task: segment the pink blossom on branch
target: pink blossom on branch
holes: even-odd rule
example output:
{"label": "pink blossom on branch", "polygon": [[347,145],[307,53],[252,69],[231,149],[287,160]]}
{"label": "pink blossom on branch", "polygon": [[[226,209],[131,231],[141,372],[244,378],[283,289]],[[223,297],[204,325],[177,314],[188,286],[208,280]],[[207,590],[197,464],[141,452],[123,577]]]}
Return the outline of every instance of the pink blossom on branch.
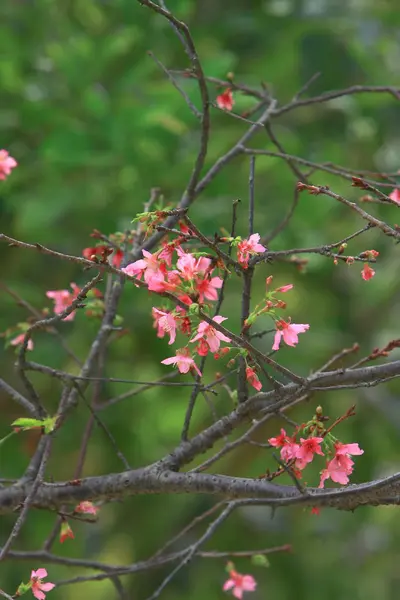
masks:
{"label": "pink blossom on branch", "polygon": [[[200,340],[204,340],[208,346],[210,351],[214,354],[219,349],[221,341],[230,342],[230,338],[225,335],[217,330],[211,325],[205,321],[201,321],[198,327],[198,333],[189,341],[193,343]],[[217,315],[211,319],[218,324],[222,324],[221,323],[228,318]]]}
{"label": "pink blossom on branch", "polygon": [[354,461],[350,457],[350,455],[360,455],[364,453],[357,443],[343,444],[340,442],[335,442],[335,455],[333,459],[328,462],[326,468],[321,473],[321,478],[319,486],[320,488],[324,488],[324,481],[329,478],[333,481],[340,484],[345,485],[349,482],[349,476],[353,470]]}
{"label": "pink blossom on branch", "polygon": [[343,444],[340,442],[336,442],[335,445],[335,450],[336,456],[341,455],[361,455],[365,452],[360,448],[358,443]]}
{"label": "pink blossom on branch", "polygon": [[224,92],[217,96],[216,100],[217,106],[221,109],[231,111],[233,107],[234,103],[234,101],[232,91],[229,87],[223,91]]}
{"label": "pink blossom on branch", "polygon": [[176,316],[169,312],[165,312],[153,307],[152,310],[153,317],[155,320],[154,326],[157,328],[157,336],[162,339],[166,333],[170,335],[169,345],[174,344],[176,337],[176,331],[178,323]]}
{"label": "pink blossom on branch", "polygon": [[77,513],[88,514],[97,515],[97,513],[100,509],[99,507],[94,505],[91,501],[82,501],[75,507],[74,512]]}
{"label": "pink blossom on branch", "polygon": [[[24,340],[25,334],[26,333],[21,333],[21,334],[14,338],[10,341],[10,344],[14,346],[22,344]],[[31,338],[30,338],[27,345],[27,350],[33,350],[34,346],[34,344]]]}
{"label": "pink blossom on branch", "polygon": [[394,189],[389,196],[390,199],[394,202],[398,204],[400,204],[400,189]]}
{"label": "pink blossom on branch", "polygon": [[166,291],[162,288],[166,272],[166,267],[164,262],[159,257],[157,253],[153,254],[143,249],[142,252],[144,258],[129,264],[125,267],[121,269],[123,272],[130,276],[134,276],[140,279],[144,276],[144,280],[148,286],[149,290],[156,291]]}
{"label": "pink blossom on branch", "polygon": [[255,591],[257,585],[256,581],[253,576],[249,575],[243,575],[239,573],[234,570],[229,570],[229,579],[224,583],[223,587],[223,591],[232,590],[233,596],[239,600],[241,600],[243,596],[243,592],[250,591]]}
{"label": "pink blossom on branch", "polygon": [[314,454],[318,454],[324,457],[324,454],[320,446],[321,442],[323,441],[323,437],[311,437],[306,439],[300,437],[300,444],[295,454],[297,460],[295,464],[297,468],[302,469],[313,460]]}
{"label": "pink blossom on branch", "polygon": [[319,488],[324,488],[324,480],[331,478],[335,482],[340,484],[345,485],[350,481],[348,476],[352,473],[354,462],[350,458],[344,455],[338,455],[340,456],[335,456],[332,460],[328,462],[326,467],[321,473],[321,477],[320,481]]}
{"label": "pink blossom on branch", "polygon": [[[65,290],[47,291],[46,296],[54,301],[55,304],[54,309],[54,314],[60,314],[66,310],[77,297],[80,291],[80,289],[75,283],[71,283],[72,292]],[[75,315],[75,311],[74,311],[62,320],[69,321],[74,319]]]}
{"label": "pink blossom on branch", "polygon": [[370,267],[368,263],[365,263],[365,264],[361,273],[362,278],[366,281],[370,280],[375,274],[375,270],[374,270]]}
{"label": "pink blossom on branch", "polygon": [[238,243],[237,248],[237,254],[238,262],[245,268],[247,268],[249,260],[252,255],[265,252],[267,249],[263,245],[259,243],[260,237],[261,236],[257,233],[251,235],[248,239],[245,239]]}
{"label": "pink blossom on branch", "polygon": [[274,337],[274,342],[272,348],[274,350],[279,350],[281,339],[289,346],[294,347],[298,342],[298,334],[304,332],[308,330],[310,326],[309,324],[292,324],[289,319],[289,322],[285,322],[284,320],[278,320],[276,323],[277,330]]}
{"label": "pink blossom on branch", "polygon": [[9,154],[6,150],[2,149],[0,151],[0,180],[5,180],[8,175],[10,175],[12,169],[18,165],[17,161],[12,157]]}
{"label": "pink blossom on branch", "polygon": [[254,369],[250,367],[246,367],[246,378],[250,385],[254,387],[258,392],[262,389],[262,385]]}
{"label": "pink blossom on branch", "polygon": [[194,286],[196,290],[199,295],[199,302],[203,303],[205,299],[214,301],[218,299],[218,295],[217,290],[221,288],[223,284],[223,280],[218,276],[214,277],[207,276],[204,278],[200,278],[196,277]]}
{"label": "pink blossom on branch", "polygon": [[202,375],[195,362],[191,356],[190,351],[186,348],[184,348],[176,351],[176,356],[165,359],[161,361],[162,364],[169,365],[171,364],[176,365],[180,373],[188,373],[192,368],[196,371],[199,376],[203,376]]}
{"label": "pink blossom on branch", "polygon": [[34,596],[37,600],[45,600],[45,592],[51,591],[55,586],[55,584],[48,582],[43,584],[42,580],[48,576],[46,568],[40,568],[36,571],[32,570],[30,579],[31,589]]}
{"label": "pink blossom on branch", "polygon": [[196,276],[201,275],[209,271],[211,266],[211,259],[206,257],[202,257],[196,258],[193,254],[185,252],[179,247],[176,249],[179,257],[177,261],[177,267],[183,279],[188,281],[192,281]]}
{"label": "pink blossom on branch", "polygon": [[297,453],[299,449],[299,445],[295,441],[295,439],[287,435],[285,430],[282,427],[280,436],[267,439],[271,446],[278,448],[281,448],[281,458],[287,462],[292,459],[297,458]]}

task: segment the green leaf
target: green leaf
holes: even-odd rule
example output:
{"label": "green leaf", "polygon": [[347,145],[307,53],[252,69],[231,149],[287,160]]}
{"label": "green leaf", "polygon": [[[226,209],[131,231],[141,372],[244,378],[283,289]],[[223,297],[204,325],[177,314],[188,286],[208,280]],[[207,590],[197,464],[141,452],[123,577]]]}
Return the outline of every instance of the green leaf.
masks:
{"label": "green leaf", "polygon": [[23,429],[24,430],[28,430],[33,428],[42,427],[44,424],[44,422],[40,420],[31,418],[17,418],[12,424],[11,422],[11,426],[15,427],[19,427]]}
{"label": "green leaf", "polygon": [[254,555],[251,559],[251,561],[253,565],[267,568],[270,566],[270,562],[266,556],[261,554],[256,554],[258,555]]}

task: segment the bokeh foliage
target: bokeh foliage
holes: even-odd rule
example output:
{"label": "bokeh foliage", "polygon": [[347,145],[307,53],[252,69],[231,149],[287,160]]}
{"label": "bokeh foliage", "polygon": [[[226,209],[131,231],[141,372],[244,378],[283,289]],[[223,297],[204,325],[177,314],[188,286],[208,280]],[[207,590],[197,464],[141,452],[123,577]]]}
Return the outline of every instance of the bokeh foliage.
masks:
{"label": "bokeh foliage", "polygon": [[[25,241],[38,242],[74,255],[93,242],[89,236],[94,227],[106,233],[125,229],[149,197],[151,187],[160,186],[169,203],[178,201],[192,169],[199,141],[198,122],[147,52],[151,50],[167,68],[180,69],[189,66],[181,46],[169,24],[133,0],[2,2],[0,25],[0,146],[8,149],[21,165],[0,188],[1,231]],[[170,9],[190,26],[206,75],[223,78],[231,71],[237,80],[254,86],[265,81],[281,103],[288,101],[317,70],[322,73],[307,94],[354,85],[397,85],[400,73],[399,38],[400,13],[396,1],[265,0],[259,1],[171,0]],[[255,598],[314,600],[395,599],[399,585],[399,526],[395,508],[362,508],[353,515],[326,509],[318,518],[299,509],[272,514],[266,509],[248,509],[231,517],[209,544],[208,549],[237,550],[293,543],[294,554],[272,555],[270,570],[252,567],[247,560],[237,561],[238,570],[254,573],[260,583]],[[296,287],[288,301],[292,320],[312,325],[296,350],[281,350],[279,359],[297,372],[307,374],[343,347],[359,341],[363,354],[397,336],[399,302],[398,247],[373,230],[350,245],[349,254],[374,247],[381,252],[375,280],[362,282],[359,266],[334,266],[330,260],[313,254],[304,274],[282,263],[261,267],[254,295],[262,291],[266,274],[273,274],[278,284],[293,282]],[[359,94],[289,112],[272,124],[286,152],[317,162],[330,162],[354,169],[398,171],[399,135],[398,103],[388,94]],[[75,525],[76,540],[54,548],[61,554],[123,564],[146,558],[198,513],[212,505],[212,499],[200,497],[138,497],[104,507],[98,527]],[[358,459],[355,480],[362,481],[396,470],[400,417],[396,397],[399,387],[393,383],[384,387],[314,396],[308,406],[291,411],[290,417],[303,422],[319,402],[333,418],[357,402],[357,416],[340,428],[343,441],[358,441],[366,453]],[[101,415],[134,467],[155,460],[177,443],[187,400],[187,390],[156,389],[113,406]],[[109,348],[107,375],[152,380],[167,372],[159,361],[171,354],[166,342],[155,338],[150,316],[151,299],[142,291],[127,287],[120,311],[131,332]],[[1,249],[2,281],[37,308],[49,305],[44,292],[88,280],[75,265],[3,245]],[[358,218],[329,198],[303,195],[291,224],[273,243],[273,249],[312,246],[337,241],[363,225]],[[234,160],[201,195],[189,213],[207,235],[230,225],[232,199],[241,198],[239,233],[246,235],[249,160],[244,156]],[[295,178],[282,159],[259,157],[256,164],[256,230],[264,235],[281,221],[292,201]],[[223,597],[224,562],[200,559],[181,572],[163,594],[164,599]],[[50,472],[58,480],[71,477],[88,414],[84,405],[59,433]],[[213,108],[208,167],[245,133],[246,124]],[[83,573],[80,569],[12,560],[0,566],[0,586],[11,593],[33,568],[47,566],[52,582]],[[219,472],[255,477],[274,464],[261,449],[243,447],[216,466]],[[19,477],[36,442],[28,433],[12,440],[0,453],[0,477]],[[100,430],[94,431],[84,475],[107,473],[122,468]],[[76,368],[53,335],[42,333],[35,338],[34,360],[71,371]],[[52,515],[33,511],[15,548],[38,549],[54,525]],[[74,324],[63,323],[60,328],[75,351],[82,359],[95,333],[95,325],[80,314]],[[55,589],[50,598],[112,598],[116,592],[109,581]],[[163,569],[125,579],[129,597],[146,598],[168,571]],[[0,331],[27,318],[27,312],[1,293]],[[318,172],[312,178],[353,200],[361,195],[347,181]],[[33,378],[50,411],[58,404],[59,384],[38,375]],[[240,293],[233,281],[223,313],[238,332]],[[12,419],[21,416],[17,407],[1,394],[2,435],[6,433]],[[18,387],[12,368],[13,352],[1,350],[1,374]],[[211,422],[208,406],[199,398],[193,431]],[[392,224],[399,220],[395,207],[374,207],[375,213]],[[110,398],[126,390],[122,384],[105,384],[101,398]],[[262,130],[250,146],[273,150],[273,146]],[[187,79],[181,83],[194,102],[198,102],[197,82]],[[15,518],[7,517],[0,522],[1,540],[5,539]],[[236,94],[237,112],[253,106],[251,99]],[[230,405],[222,389],[215,406],[220,415]],[[262,441],[279,429],[278,420],[263,430]],[[209,378],[221,365],[209,365]],[[270,337],[259,344],[268,350]],[[210,87],[213,98],[220,91]]]}

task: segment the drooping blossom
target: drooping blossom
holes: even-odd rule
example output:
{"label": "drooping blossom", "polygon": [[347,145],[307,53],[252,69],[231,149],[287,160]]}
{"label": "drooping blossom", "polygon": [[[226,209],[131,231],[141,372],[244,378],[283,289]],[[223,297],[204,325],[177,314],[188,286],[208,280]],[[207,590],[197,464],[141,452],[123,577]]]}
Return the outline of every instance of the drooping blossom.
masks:
{"label": "drooping blossom", "polygon": [[375,274],[375,270],[374,270],[370,267],[368,263],[365,263],[365,264],[361,273],[362,278],[366,281],[370,280]]}
{"label": "drooping blossom", "polygon": [[338,455],[361,455],[365,452],[360,448],[358,443],[343,444],[340,442],[336,442],[334,448],[335,446],[335,454]]}
{"label": "drooping blossom", "polygon": [[82,501],[75,507],[74,511],[75,513],[79,513],[97,515],[97,513],[100,509],[100,508],[96,506],[90,501]]}
{"label": "drooping blossom", "polygon": [[335,482],[340,484],[345,485],[350,481],[348,476],[352,473],[354,462],[350,458],[344,455],[338,455],[328,462],[325,469],[321,472],[321,476],[320,483],[318,487],[323,489],[324,485],[324,481],[330,478]]}
{"label": "drooping blossom", "polygon": [[304,469],[306,465],[310,463],[314,459],[314,454],[318,454],[324,457],[324,454],[320,446],[321,442],[323,441],[323,437],[312,437],[305,439],[300,437],[300,443],[298,448],[296,452],[296,461],[295,466],[300,469]]}
{"label": "drooping blossom", "polygon": [[40,568],[36,571],[32,570],[31,575],[30,581],[32,593],[37,600],[45,600],[45,592],[51,591],[55,586],[55,584],[48,582],[43,584],[42,580],[48,576],[46,568]]}
{"label": "drooping blossom", "polygon": [[277,330],[274,337],[274,342],[272,348],[274,350],[279,350],[280,344],[282,338],[287,345],[294,347],[298,342],[298,334],[306,331],[310,328],[309,324],[293,324],[289,321],[279,320],[276,323]]}
{"label": "drooping blossom", "polygon": [[[54,309],[54,314],[60,314],[66,310],[77,297],[80,291],[80,289],[75,283],[71,283],[72,292],[65,290],[47,291],[46,296],[54,301],[55,304]],[[69,321],[74,319],[75,315],[75,311],[74,311],[64,318],[65,321]]]}
{"label": "drooping blossom", "polygon": [[233,596],[239,600],[241,600],[243,596],[243,592],[251,591],[255,591],[257,583],[253,576],[249,575],[243,575],[239,573],[234,570],[229,570],[229,579],[224,583],[223,587],[223,591],[232,590]]}
{"label": "drooping blossom", "polygon": [[67,539],[69,538],[74,539],[74,534],[70,526],[67,521],[63,521],[61,525],[60,534],[60,543],[62,543]]}
{"label": "drooping blossom", "polygon": [[[198,327],[198,333],[189,341],[192,343],[203,339],[208,346],[210,351],[214,354],[219,349],[221,341],[227,342],[231,341],[229,337],[215,329],[214,327],[205,321],[201,321]],[[222,324],[221,323],[228,318],[217,315],[211,319],[218,324]]]}
{"label": "drooping blossom", "polygon": [[177,317],[170,312],[166,312],[153,307],[152,310],[152,314],[155,321],[154,325],[157,329],[157,337],[162,338],[164,337],[166,333],[170,335],[169,345],[173,344],[176,338],[177,321]]}
{"label": "drooping blossom", "polygon": [[[10,343],[11,345],[16,346],[23,343],[25,335],[26,334],[22,333],[21,334],[11,340]],[[32,338],[28,339],[27,350],[33,350],[34,346],[34,344]]]}
{"label": "drooping blossom", "polygon": [[264,253],[267,249],[263,245],[259,243],[260,237],[261,236],[257,233],[251,235],[248,239],[245,239],[238,243],[237,250],[237,254],[238,262],[245,268],[247,268],[250,257],[251,256],[258,253]]}
{"label": "drooping blossom", "polygon": [[287,462],[292,459],[296,458],[297,453],[299,446],[295,441],[295,439],[287,435],[285,429],[281,428],[281,433],[277,437],[269,438],[268,441],[272,446],[277,448],[281,448],[280,455],[281,453],[281,458]]}
{"label": "drooping blossom", "polygon": [[246,371],[246,378],[250,385],[256,389],[259,392],[262,388],[262,384],[257,375],[257,374],[253,368],[247,366]]}
{"label": "drooping blossom", "polygon": [[184,348],[176,351],[176,356],[170,357],[165,359],[160,362],[163,364],[168,365],[172,364],[177,366],[179,372],[184,373],[188,373],[189,369],[194,369],[200,377],[202,375],[195,362],[191,356],[190,351],[186,348]]}
{"label": "drooping blossom", "polygon": [[358,443],[343,444],[340,442],[335,442],[335,455],[333,459],[327,463],[326,468],[321,473],[321,478],[319,486],[320,488],[324,488],[324,481],[330,478],[335,482],[345,485],[349,482],[349,476],[353,470],[354,461],[349,457],[352,455],[361,455],[365,452],[359,447]]}
{"label": "drooping blossom", "polygon": [[233,109],[234,101],[232,91],[230,88],[226,88],[221,94],[217,96],[216,101],[218,108],[230,111]]}
{"label": "drooping blossom", "polygon": [[389,195],[389,198],[394,202],[398,204],[400,204],[400,189],[395,188]]}
{"label": "drooping blossom", "polygon": [[8,175],[10,175],[12,169],[18,165],[17,161],[12,157],[9,154],[5,149],[0,149],[0,180],[5,180]]}

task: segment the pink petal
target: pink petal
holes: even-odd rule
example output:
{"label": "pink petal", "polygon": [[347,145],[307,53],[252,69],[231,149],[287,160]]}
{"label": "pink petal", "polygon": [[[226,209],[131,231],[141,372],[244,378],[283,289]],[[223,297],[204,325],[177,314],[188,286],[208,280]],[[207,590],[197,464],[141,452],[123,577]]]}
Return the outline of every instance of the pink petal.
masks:
{"label": "pink petal", "polygon": [[46,569],[44,568],[39,568],[36,572],[32,571],[32,577],[35,576],[39,578],[40,579],[46,578],[48,574]]}
{"label": "pink petal", "polygon": [[282,336],[282,331],[278,330],[277,330],[274,337],[274,343],[272,347],[272,350],[279,350],[281,338]]}
{"label": "pink petal", "polygon": [[230,589],[235,586],[235,582],[231,579],[228,579],[223,586],[223,591],[226,591]]}

